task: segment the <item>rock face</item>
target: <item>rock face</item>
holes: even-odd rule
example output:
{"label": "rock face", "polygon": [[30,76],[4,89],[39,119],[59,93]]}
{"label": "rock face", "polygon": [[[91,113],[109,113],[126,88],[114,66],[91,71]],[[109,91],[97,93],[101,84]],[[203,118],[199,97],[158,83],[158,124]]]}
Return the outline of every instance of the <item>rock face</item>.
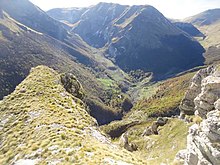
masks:
{"label": "rock face", "polygon": [[[190,127],[189,134],[187,138],[187,149],[179,152],[176,157],[176,160],[183,162],[187,165],[220,165],[220,87],[220,75],[219,66],[215,67],[210,67],[206,69],[200,70],[194,77],[191,85],[188,92],[186,93],[186,97],[191,104],[188,106],[184,106],[187,107],[184,112],[189,112],[186,109],[190,112],[194,113],[204,119],[200,124],[195,124]],[[190,92],[194,95],[189,100]]]}
{"label": "rock face", "polygon": [[194,114],[195,111],[194,106],[195,108],[194,100],[201,92],[202,85],[201,84],[203,79],[213,72],[213,67],[209,67],[205,69],[200,69],[202,70],[198,71],[196,75],[192,78],[190,86],[185,95],[179,107],[181,111],[181,114],[184,118],[185,114],[190,115]]}

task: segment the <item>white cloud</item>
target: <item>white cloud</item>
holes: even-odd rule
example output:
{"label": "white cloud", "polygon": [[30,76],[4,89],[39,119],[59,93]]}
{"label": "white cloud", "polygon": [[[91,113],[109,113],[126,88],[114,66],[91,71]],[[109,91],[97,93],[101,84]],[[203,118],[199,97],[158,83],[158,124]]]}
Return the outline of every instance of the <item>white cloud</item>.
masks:
{"label": "white cloud", "polygon": [[167,17],[172,18],[176,18],[178,19],[188,17],[208,9],[215,8],[220,8],[220,0],[134,0],[84,0],[29,0],[31,1],[38,6],[44,10],[47,10],[52,8],[63,7],[85,7],[96,4],[101,1],[104,2],[120,3],[121,4],[134,5],[147,4],[151,5],[155,7],[162,13]]}

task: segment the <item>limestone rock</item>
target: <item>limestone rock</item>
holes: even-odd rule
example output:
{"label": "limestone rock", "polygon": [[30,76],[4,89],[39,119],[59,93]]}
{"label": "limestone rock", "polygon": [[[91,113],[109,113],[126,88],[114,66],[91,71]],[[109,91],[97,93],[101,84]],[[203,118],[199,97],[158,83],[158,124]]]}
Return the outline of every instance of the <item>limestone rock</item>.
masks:
{"label": "limestone rock", "polygon": [[151,127],[147,127],[144,131],[142,135],[143,136],[149,136],[153,134]]}
{"label": "limestone rock", "polygon": [[220,99],[218,99],[215,103],[215,109],[220,110]]}
{"label": "limestone rock", "polygon": [[189,134],[187,138],[187,148],[184,152],[180,152],[182,153],[182,155],[178,154],[176,159],[182,159],[186,165],[198,165],[202,164],[207,165],[219,165],[220,163],[220,130],[219,132],[220,124],[220,114],[218,110],[215,111],[209,112],[207,116],[208,116],[207,119],[203,120],[203,121],[200,126],[198,124],[194,124],[194,125],[190,127]]}
{"label": "limestone rock", "polygon": [[206,114],[210,111],[214,109],[214,103],[220,96],[220,77],[217,77],[213,75],[210,75],[202,80],[201,89],[201,93],[194,99],[195,109],[198,115],[204,118],[206,118]]}
{"label": "limestone rock", "polygon": [[146,128],[143,133],[142,136],[148,136],[153,134],[158,135],[158,128],[159,126],[163,126],[167,123],[168,119],[169,118],[164,117],[163,119],[163,117],[159,117],[158,119],[157,117],[157,121],[154,121],[151,126]]}
{"label": "limestone rock", "polygon": [[204,69],[202,69],[195,75],[194,76],[191,81],[191,84],[188,91],[186,92],[185,96],[182,101],[179,107],[181,111],[182,116],[183,115],[185,114],[190,115],[194,114],[195,111],[194,108],[195,107],[194,100],[201,92],[201,86],[202,80],[213,72],[213,68],[212,66]]}
{"label": "limestone rock", "polygon": [[[189,88],[184,99],[188,99],[188,102],[191,104],[184,105],[184,101],[181,103],[182,113],[188,112],[186,111],[189,110],[189,112],[193,112],[203,118],[203,120],[200,124],[198,123],[191,126],[189,130],[189,134],[187,138],[187,149],[179,152],[176,156],[176,160],[184,163],[184,165],[220,165],[220,72],[217,67],[211,67],[201,71],[196,74],[192,80],[192,84]],[[197,76],[197,84],[195,79]]]}
{"label": "limestone rock", "polygon": [[187,150],[186,149],[184,150],[180,150],[176,155],[175,161],[178,162],[180,163],[178,164],[183,164],[185,159],[186,159]]}

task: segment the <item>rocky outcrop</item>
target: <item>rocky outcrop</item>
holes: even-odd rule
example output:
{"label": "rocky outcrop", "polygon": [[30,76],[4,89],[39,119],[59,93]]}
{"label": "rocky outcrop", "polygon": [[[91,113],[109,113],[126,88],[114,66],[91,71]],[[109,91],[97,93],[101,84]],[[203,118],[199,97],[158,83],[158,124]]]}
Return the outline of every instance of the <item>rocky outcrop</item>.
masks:
{"label": "rocky outcrop", "polygon": [[83,89],[80,83],[72,73],[64,73],[66,74],[62,74],[61,77],[61,82],[66,90],[68,92],[74,96],[80,99],[83,99],[84,95]]}
{"label": "rocky outcrop", "polygon": [[125,133],[123,133],[120,139],[120,145],[127,150],[131,152],[136,151],[137,150],[137,146],[133,143],[129,143],[128,139],[128,135],[127,132]]}
{"label": "rocky outcrop", "polygon": [[[210,67],[202,70],[197,73],[194,77],[191,85],[187,93],[185,98],[188,98],[190,103],[194,103],[188,106],[191,112],[193,112],[200,117],[204,120],[200,124],[198,123],[191,126],[189,130],[189,134],[187,138],[187,149],[179,152],[176,157],[176,161],[182,162],[185,165],[220,165],[220,87],[220,73],[219,66],[214,67]],[[191,101],[189,98],[189,93],[193,94]],[[197,95],[192,92],[195,91]]]}
{"label": "rocky outcrop", "polygon": [[151,126],[147,127],[144,131],[142,135],[143,136],[148,136],[153,134],[158,135],[158,128],[159,126],[163,126],[167,123],[168,119],[169,118],[164,118],[160,117],[156,120],[158,121],[154,121]]}
{"label": "rocky outcrop", "polygon": [[201,86],[202,80],[213,72],[213,67],[207,67],[209,68],[202,69],[199,71],[197,73],[192,79],[191,82],[191,84],[182,101],[179,107],[181,112],[181,116],[183,119],[185,115],[193,115],[195,111],[194,106],[195,108],[194,100],[201,92]]}
{"label": "rocky outcrop", "polygon": [[195,114],[201,116],[202,118],[206,118],[207,113],[215,109],[214,104],[219,98],[220,96],[220,79],[219,75],[215,75],[220,73],[216,72],[214,74],[207,77],[202,80],[202,84],[201,93],[194,99],[195,109]]}

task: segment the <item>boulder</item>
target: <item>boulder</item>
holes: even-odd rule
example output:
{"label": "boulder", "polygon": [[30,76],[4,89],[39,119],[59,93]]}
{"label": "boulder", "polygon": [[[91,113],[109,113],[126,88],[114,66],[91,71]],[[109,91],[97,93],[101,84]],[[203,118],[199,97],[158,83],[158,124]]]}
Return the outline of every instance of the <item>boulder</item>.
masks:
{"label": "boulder", "polygon": [[159,126],[160,125],[156,122],[153,122],[152,127],[151,125],[151,130],[153,134],[158,135],[158,130],[157,130]]}
{"label": "boulder", "polygon": [[123,133],[119,141],[120,142],[120,146],[121,146],[127,150],[131,152],[136,151],[138,149],[137,145],[133,143],[129,143],[128,138],[128,133],[126,132],[127,133]]}
{"label": "boulder", "polygon": [[153,134],[151,127],[147,127],[144,131],[142,135],[143,136],[149,136]]}
{"label": "boulder", "polygon": [[162,117],[157,118],[157,121],[156,121],[159,126],[163,126],[167,123],[168,119],[169,118],[163,117],[165,118]]}
{"label": "boulder", "polygon": [[168,119],[169,118],[164,117],[163,119],[163,117],[159,117],[158,119],[157,117],[157,121],[154,121],[151,126],[146,128],[143,133],[142,136],[148,136],[153,134],[158,135],[158,128],[159,126],[163,126],[167,123]]}

